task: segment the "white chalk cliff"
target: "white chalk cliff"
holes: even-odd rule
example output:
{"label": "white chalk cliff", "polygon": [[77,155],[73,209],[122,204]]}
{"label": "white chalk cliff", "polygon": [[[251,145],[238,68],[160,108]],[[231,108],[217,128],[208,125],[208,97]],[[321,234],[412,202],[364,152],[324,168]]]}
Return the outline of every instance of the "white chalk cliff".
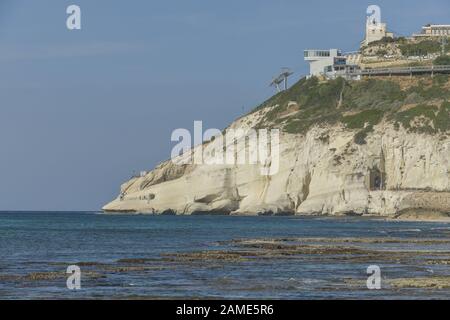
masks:
{"label": "white chalk cliff", "polygon": [[[195,164],[179,165],[170,160],[164,162],[142,177],[136,177],[123,184],[119,197],[103,207],[104,212],[129,212],[171,214],[211,213],[247,215],[267,214],[336,215],[368,215],[391,216],[412,212],[436,212],[446,215],[450,212],[450,136],[444,132],[432,134],[416,133],[397,127],[390,121],[383,119],[367,134],[364,144],[355,143],[355,135],[359,130],[349,129],[342,123],[315,124],[304,133],[293,133],[281,132],[279,166],[278,172],[271,176],[261,175],[259,164],[233,165],[221,165]],[[258,125],[268,112],[278,106],[269,106],[236,120],[230,127],[247,131]],[[211,150],[218,148],[222,140],[218,139],[204,144],[203,153],[205,158],[211,155]],[[180,157],[189,157],[192,153],[187,153]],[[275,165],[269,160],[265,166]]]}

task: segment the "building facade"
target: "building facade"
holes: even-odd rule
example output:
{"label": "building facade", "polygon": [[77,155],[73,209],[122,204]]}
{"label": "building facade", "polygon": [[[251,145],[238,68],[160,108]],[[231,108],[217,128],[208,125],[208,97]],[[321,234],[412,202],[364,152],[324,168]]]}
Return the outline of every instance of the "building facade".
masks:
{"label": "building facade", "polygon": [[335,49],[331,49],[327,50],[304,50],[304,57],[305,61],[309,62],[310,66],[310,72],[308,78],[313,76],[320,77],[324,77],[328,79],[334,79],[338,77],[342,77],[347,78],[351,77],[352,79],[354,78],[349,75],[359,69],[358,65],[353,65],[349,64],[346,56],[342,54],[341,50]]}
{"label": "building facade", "polygon": [[314,76],[324,76],[326,72],[330,70],[335,63],[335,61],[339,61],[341,59],[346,59],[342,55],[341,51],[337,49],[332,49],[328,50],[304,50],[304,60],[310,63],[310,70],[309,77]]}
{"label": "building facade", "polygon": [[375,42],[381,40],[386,37],[391,38],[395,37],[393,33],[387,31],[387,27],[386,23],[377,22],[377,21],[372,19],[369,17],[366,22],[366,27],[365,38],[363,42],[361,44],[362,46],[366,46],[373,42]]}
{"label": "building facade", "polygon": [[450,25],[437,25],[429,24],[427,25],[422,27],[422,31],[420,34],[416,34],[412,35],[415,37],[440,37],[445,36],[449,37],[450,35]]}

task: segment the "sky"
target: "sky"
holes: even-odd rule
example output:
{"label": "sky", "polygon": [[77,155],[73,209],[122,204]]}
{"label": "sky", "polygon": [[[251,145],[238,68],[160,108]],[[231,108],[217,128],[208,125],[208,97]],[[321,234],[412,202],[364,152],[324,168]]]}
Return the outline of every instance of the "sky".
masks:
{"label": "sky", "polygon": [[[450,2],[446,0],[413,1],[407,0],[366,1],[362,0],[329,1],[271,0],[122,0],[39,0],[0,0],[0,210],[97,210],[117,196],[121,184],[131,177],[133,171],[148,170],[169,157],[175,143],[170,140],[172,131],[178,128],[193,130],[194,120],[202,120],[204,128],[224,128],[232,121],[270,97],[275,91],[267,85],[281,67],[291,67],[295,72],[291,84],[307,73],[308,67],[303,60],[303,50],[337,48],[347,51],[357,50],[363,38],[367,6],[373,4],[381,6],[383,21],[388,23],[388,29],[399,35],[409,35],[420,30],[425,23],[450,23]],[[81,7],[81,30],[68,30],[66,26],[66,8],[73,3]]]}

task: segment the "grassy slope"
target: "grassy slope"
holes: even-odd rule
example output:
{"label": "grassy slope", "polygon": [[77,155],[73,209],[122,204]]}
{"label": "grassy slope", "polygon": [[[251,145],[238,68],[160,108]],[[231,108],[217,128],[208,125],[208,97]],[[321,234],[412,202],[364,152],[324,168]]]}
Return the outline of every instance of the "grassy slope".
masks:
{"label": "grassy slope", "polygon": [[[362,49],[368,49],[372,54],[382,56],[387,53],[388,46],[393,46],[399,49],[401,53],[404,57],[411,56],[424,56],[426,55],[440,53],[442,49],[440,39],[430,38],[424,38],[420,40],[415,41],[411,41],[401,37],[396,39],[388,38],[384,38],[381,40],[373,42]],[[445,50],[446,52],[450,52],[450,48],[446,45]]]}
{"label": "grassy slope", "polygon": [[[347,81],[343,79],[321,82],[316,78],[302,79],[289,89],[274,96],[255,109],[276,106],[265,115],[258,127],[281,127],[285,132],[304,134],[314,125],[343,123],[349,129],[359,130],[354,142],[365,143],[364,139],[374,126],[384,119],[393,122],[397,128],[401,126],[410,131],[431,134],[450,131],[450,88],[448,76],[439,75],[432,79],[430,77],[416,78],[411,80],[403,78],[381,79],[368,79],[360,81]],[[299,107],[292,109],[292,102],[296,103]]]}

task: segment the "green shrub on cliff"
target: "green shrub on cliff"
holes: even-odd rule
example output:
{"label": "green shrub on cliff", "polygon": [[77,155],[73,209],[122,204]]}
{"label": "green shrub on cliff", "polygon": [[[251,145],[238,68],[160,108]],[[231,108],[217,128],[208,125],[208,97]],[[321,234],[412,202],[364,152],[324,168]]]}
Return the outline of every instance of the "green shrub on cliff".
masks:
{"label": "green shrub on cliff", "polygon": [[[422,104],[402,112],[397,113],[395,116],[395,120],[401,124],[405,128],[412,132],[427,133],[431,133],[435,131],[434,124],[436,117],[437,107],[433,105],[426,105]],[[418,122],[414,125],[412,124],[414,121]]]}
{"label": "green shrub on cliff", "polygon": [[439,75],[435,75],[433,79],[433,84],[437,86],[441,87],[449,81],[449,75],[447,74],[437,74]]}
{"label": "green shrub on cliff", "polygon": [[369,126],[373,126],[379,123],[383,117],[383,111],[379,110],[367,110],[350,116],[346,116],[342,118],[343,123],[345,124],[347,128],[352,129],[365,128],[367,124]]}
{"label": "green shrub on cliff", "polygon": [[366,109],[373,108],[390,109],[393,102],[402,102],[406,97],[406,93],[402,91],[398,83],[391,81],[371,79],[354,82],[349,82],[349,84],[344,92],[345,101],[344,105],[350,109]]}
{"label": "green shrub on cliff", "polygon": [[450,65],[450,56],[444,55],[442,57],[442,55],[438,57],[434,60],[434,64],[437,65]]}
{"label": "green shrub on cliff", "polygon": [[295,114],[286,119],[284,129],[290,133],[305,133],[312,125],[320,123],[335,123],[340,120],[341,116],[340,111],[336,109],[341,93],[346,82],[342,78],[321,83],[314,77],[301,80],[290,89],[279,94],[270,99],[266,104],[278,106],[267,113],[263,121],[265,123],[276,122],[287,109],[289,102],[295,102],[300,106],[300,110]]}
{"label": "green shrub on cliff", "polygon": [[442,132],[445,132],[450,130],[450,102],[446,101],[442,103],[442,104],[439,111],[436,116],[435,122],[435,126],[436,130],[438,130]]}
{"label": "green shrub on cliff", "polygon": [[416,94],[421,97],[426,101],[433,99],[441,99],[445,100],[450,99],[450,91],[442,86],[448,82],[448,75],[439,75],[435,77],[431,86],[428,86],[421,82],[416,86],[411,87],[407,91],[408,94]]}
{"label": "green shrub on cliff", "polygon": [[[256,109],[271,107],[257,126],[258,128],[267,127],[282,127],[286,132],[305,134],[313,125],[318,125],[342,123],[349,129],[359,129],[358,136],[354,138],[360,143],[364,143],[366,135],[384,118],[394,123],[397,128],[403,127],[411,131],[423,133],[433,133],[450,130],[449,125],[449,109],[450,103],[445,103],[440,108],[423,103],[431,100],[434,104],[450,100],[450,93],[448,89],[449,77],[445,75],[438,75],[431,82],[431,78],[423,78],[417,85],[401,87],[395,80],[365,79],[361,81],[346,81],[341,78],[328,81],[320,81],[315,77],[300,80],[289,89],[272,97]],[[288,109],[289,102],[295,102],[297,107]],[[404,105],[413,105],[408,109],[404,111]]]}
{"label": "green shrub on cliff", "polygon": [[[299,106],[300,110],[296,113],[283,120],[285,124],[284,130],[289,133],[304,133],[312,126],[316,124],[331,124],[342,121],[352,128],[362,128],[366,122],[373,126],[381,120],[385,111],[397,102],[405,99],[406,95],[394,81],[371,80],[356,82],[348,82],[341,78],[324,82],[320,82],[314,78],[301,80],[289,90],[278,94],[268,101],[265,105],[273,105],[277,106],[267,113],[263,121],[265,123],[280,123],[279,119],[286,112],[289,101],[295,101]],[[346,111],[362,111],[354,116],[342,116]]]}
{"label": "green shrub on cliff", "polygon": [[403,37],[398,37],[394,38],[390,37],[383,37],[383,38],[377,41],[371,42],[368,46],[369,48],[372,47],[394,43],[395,44],[402,44],[407,42],[407,40]]}
{"label": "green shrub on cliff", "polygon": [[440,41],[427,39],[428,40],[423,40],[419,42],[410,42],[402,44],[399,47],[401,51],[403,56],[422,56],[439,52],[441,51],[441,45]]}

